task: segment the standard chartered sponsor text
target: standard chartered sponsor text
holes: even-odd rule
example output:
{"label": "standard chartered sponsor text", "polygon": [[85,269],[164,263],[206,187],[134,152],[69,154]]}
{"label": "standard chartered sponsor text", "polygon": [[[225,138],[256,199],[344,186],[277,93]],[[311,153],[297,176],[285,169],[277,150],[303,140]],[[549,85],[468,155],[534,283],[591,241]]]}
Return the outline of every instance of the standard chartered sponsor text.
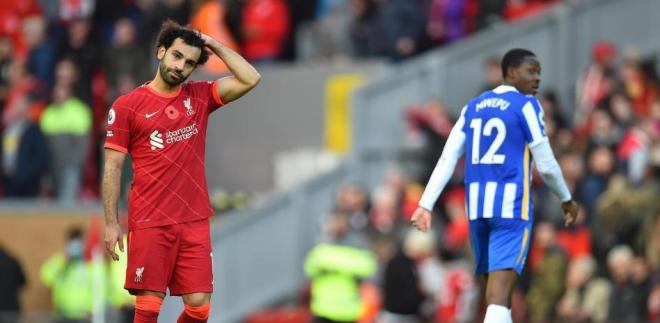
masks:
{"label": "standard chartered sponsor text", "polygon": [[188,139],[195,135],[199,132],[198,128],[196,126],[196,122],[190,125],[173,131],[166,131],[166,142],[169,144],[176,142],[183,141]]}

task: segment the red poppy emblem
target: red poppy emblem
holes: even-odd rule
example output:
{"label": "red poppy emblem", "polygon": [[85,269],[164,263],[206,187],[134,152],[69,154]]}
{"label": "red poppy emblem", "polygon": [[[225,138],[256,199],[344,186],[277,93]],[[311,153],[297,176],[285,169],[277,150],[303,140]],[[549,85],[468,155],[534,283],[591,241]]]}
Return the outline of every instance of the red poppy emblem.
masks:
{"label": "red poppy emblem", "polygon": [[170,105],[165,110],[165,112],[168,118],[172,120],[174,120],[178,118],[179,116],[179,112],[175,107]]}

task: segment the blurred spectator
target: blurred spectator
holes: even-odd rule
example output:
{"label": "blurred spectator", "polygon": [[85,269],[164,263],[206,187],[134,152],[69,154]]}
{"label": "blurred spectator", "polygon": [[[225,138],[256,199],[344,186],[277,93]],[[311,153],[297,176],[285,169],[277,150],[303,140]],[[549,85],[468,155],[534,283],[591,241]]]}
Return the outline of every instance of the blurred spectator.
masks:
{"label": "blurred spectator", "polygon": [[427,23],[427,6],[425,0],[382,0],[380,10],[381,23],[384,40],[384,45],[385,55],[395,62],[397,62],[421,52],[424,48],[425,44],[425,27]]}
{"label": "blurred spectator", "polygon": [[367,194],[361,186],[357,184],[344,184],[339,190],[336,198],[335,205],[338,211],[342,212],[348,215],[349,219],[349,224],[352,230],[357,231],[363,231],[367,226],[369,221],[367,216],[368,206]]}
{"label": "blurred spectator", "polygon": [[473,11],[465,9],[472,9],[469,5],[473,0],[431,0],[428,22],[426,30],[432,44],[445,44],[453,42],[462,38],[469,32],[469,26],[472,24],[468,21],[475,18],[471,15]]}
{"label": "blurred spectator", "polygon": [[225,18],[227,27],[233,37],[239,44],[243,44],[243,37],[241,28],[242,22],[242,16],[244,4],[244,0],[226,0],[226,14]]}
{"label": "blurred spectator", "polygon": [[383,311],[379,317],[378,323],[414,323],[421,322],[421,315],[422,305],[426,298],[421,288],[421,283],[416,262],[429,256],[428,244],[423,233],[410,229],[406,235],[403,244],[385,266],[382,285],[383,289],[384,304]]}
{"label": "blurred spectator", "polygon": [[441,251],[442,274],[437,299],[437,304],[434,322],[439,323],[449,322],[464,323],[474,322],[476,317],[478,317],[479,295],[479,287],[474,277],[471,269],[472,265],[463,258],[453,256],[447,251]]}
{"label": "blurred spectator", "polygon": [[563,114],[559,99],[557,95],[554,91],[545,91],[539,99],[545,116],[546,128],[547,130],[548,121],[553,121],[556,131],[569,129],[570,125]]}
{"label": "blurred spectator", "polygon": [[[645,253],[647,261],[651,267],[651,270],[657,273],[660,279],[660,212],[654,216],[650,222],[650,225],[646,227],[647,231],[645,235]],[[660,281],[656,282],[656,283],[660,284]]]}
{"label": "blurred spectator", "polygon": [[394,188],[387,186],[380,186],[374,190],[371,200],[372,202],[372,207],[370,211],[369,218],[370,223],[375,232],[376,236],[383,236],[393,238],[396,236],[396,227],[402,219],[398,206],[400,201],[397,192]]}
{"label": "blurred spectator", "polygon": [[192,12],[192,5],[190,0],[140,0],[135,2],[142,15],[141,24],[139,28],[141,37],[140,44],[146,44],[147,47],[155,52],[155,44],[157,35],[164,20],[170,19],[178,23],[183,26],[187,25]]}
{"label": "blurred spectator", "polygon": [[658,97],[657,83],[656,85],[651,78],[642,68],[642,62],[636,58],[627,58],[624,62],[620,69],[620,76],[623,88],[627,96],[630,100],[636,117],[640,119],[648,118],[650,113],[650,106]]}
{"label": "blurred spectator", "polygon": [[0,116],[3,111],[10,87],[10,70],[11,64],[13,57],[13,47],[11,41],[8,37],[0,36]]}
{"label": "blurred spectator", "polygon": [[[194,14],[191,20],[191,26],[201,32],[210,36],[215,39],[219,40],[221,43],[235,51],[240,52],[238,44],[234,39],[232,34],[226,25],[226,10],[225,1],[209,0],[202,0],[201,6]],[[207,72],[214,73],[224,73],[228,71],[227,67],[221,59],[215,55],[211,55],[203,67]]]}
{"label": "blurred spectator", "polygon": [[299,58],[303,60],[310,59],[320,61],[340,61],[345,60],[351,55],[351,23],[350,10],[348,1],[343,0],[341,1],[332,1],[322,2],[327,7],[324,14],[320,16],[312,23],[305,24],[299,33]]}
{"label": "blurred spectator", "polygon": [[51,155],[51,171],[55,180],[58,199],[61,203],[70,204],[75,202],[80,189],[84,159],[89,147],[91,124],[91,115],[90,108],[78,98],[74,97],[70,86],[57,83],[53,91],[53,101],[44,112],[41,119],[41,128],[47,138]]}
{"label": "blurred spectator", "polygon": [[609,322],[632,323],[640,322],[646,315],[646,313],[640,313],[639,309],[645,305],[646,299],[642,291],[637,290],[632,275],[632,270],[634,262],[633,253],[631,248],[625,245],[618,245],[611,250],[607,257],[607,261],[612,289],[610,293],[608,319]]}
{"label": "blurred spectator", "polygon": [[442,238],[442,245],[446,248],[456,253],[460,254],[467,247],[469,238],[469,223],[465,208],[465,186],[461,186],[451,189],[449,189],[443,199],[448,220],[445,227],[445,232]]}
{"label": "blurred spectator", "polygon": [[108,98],[110,102],[144,82],[148,79],[151,72],[149,67],[147,55],[137,43],[136,27],[129,18],[121,18],[114,24],[114,33],[112,42],[104,51],[104,71],[110,87],[111,98]]}
{"label": "blurred spectator", "polygon": [[48,37],[47,32],[47,22],[43,16],[31,16],[23,21],[23,35],[27,47],[29,51],[27,58],[27,69],[29,73],[39,79],[48,87],[52,87],[53,83],[55,60],[56,60],[57,46],[53,37]]}
{"label": "blurred spectator", "polygon": [[634,119],[634,113],[630,102],[624,93],[620,92],[616,92],[608,99],[608,107],[610,112],[613,117],[613,120],[617,127],[618,131],[622,131],[627,128],[633,125]]}
{"label": "blurred spectator", "polygon": [[21,59],[25,59],[28,51],[26,44],[21,31],[23,20],[28,17],[41,15],[41,9],[36,0],[22,0],[20,1],[3,1],[3,3],[0,7],[0,35],[7,36],[11,38],[15,51],[15,58]]}
{"label": "blurred spectator", "polygon": [[505,18],[509,21],[514,21],[523,18],[538,14],[552,5],[560,2],[560,0],[508,0],[504,10],[504,14]]}
{"label": "blurred spectator", "polygon": [[576,106],[575,123],[577,125],[582,124],[587,118],[591,111],[595,109],[599,103],[611,94],[616,84],[616,73],[614,69],[614,61],[616,57],[616,49],[614,45],[605,41],[601,41],[595,43],[592,47],[592,62],[578,82],[576,90],[577,108]]}
{"label": "blurred spectator", "polygon": [[609,111],[599,109],[592,112],[590,119],[589,133],[586,145],[586,150],[588,151],[592,150],[594,146],[606,146],[612,148],[616,147],[623,135],[615,125]]}
{"label": "blurred spectator", "polygon": [[352,20],[349,28],[351,43],[352,41],[353,56],[357,58],[363,58],[374,57],[378,55],[382,52],[382,44],[380,20],[378,18],[378,3],[374,0],[351,0],[351,8]]}
{"label": "blurred spectator", "polygon": [[626,173],[631,184],[636,185],[640,183],[645,177],[647,172],[647,168],[649,164],[651,143],[660,138],[660,128],[657,123],[647,119],[636,121],[636,125],[630,128],[623,137],[618,147],[617,155],[618,159],[624,163]]}
{"label": "blurred spectator", "polygon": [[657,99],[651,106],[650,113],[650,117],[651,119],[656,121],[656,122],[660,121],[660,98]]}
{"label": "blurred spectator", "polygon": [[638,256],[633,259],[631,269],[631,280],[636,292],[640,299],[639,306],[636,308],[630,308],[630,311],[637,311],[639,319],[639,321],[644,321],[648,313],[648,309],[646,300],[649,298],[652,288],[652,283],[650,275],[650,269],[649,265],[643,257]]}
{"label": "blurred spectator", "polygon": [[58,62],[55,67],[55,83],[57,84],[69,86],[73,88],[79,83],[79,79],[78,70],[75,61],[70,58],[66,57]]}
{"label": "blurred spectator", "polygon": [[290,30],[290,13],[287,3],[283,0],[246,0],[245,4],[243,8],[241,25],[242,31],[242,47],[245,58],[253,62],[260,63],[267,63],[277,59],[282,53],[284,46],[284,42]]}
{"label": "blurred spectator", "polygon": [[545,125],[545,131],[547,135],[551,140],[553,146],[553,150],[559,155],[570,150],[573,143],[573,133],[568,120],[563,114],[559,99],[554,91],[546,91],[539,99],[544,113]]}
{"label": "blurred spectator", "polygon": [[91,18],[94,11],[95,7],[96,0],[59,0],[59,19],[64,22],[70,22],[76,19],[83,18]]}
{"label": "blurred spectator", "polygon": [[565,292],[557,305],[556,313],[558,318],[563,322],[574,323],[602,323],[606,322],[609,309],[610,285],[605,279],[593,277],[597,269],[597,265],[593,258],[589,256],[585,256],[571,261],[566,275]]}
{"label": "blurred spectator", "polygon": [[323,18],[331,15],[333,10],[338,7],[344,6],[351,0],[317,0],[316,11],[316,18]]}
{"label": "blurred spectator", "polygon": [[579,195],[586,209],[589,219],[593,219],[597,202],[602,193],[606,190],[610,178],[613,173],[615,160],[613,152],[608,147],[602,146],[597,146],[587,156],[587,172],[585,177],[581,182]]}
{"label": "blurred spectator", "polygon": [[568,260],[566,253],[556,244],[556,234],[553,225],[549,223],[538,223],[535,228],[533,248],[530,258],[537,258],[535,259],[530,259],[530,267],[533,277],[530,289],[527,295],[528,310],[530,322],[551,322],[554,318],[555,307],[563,292],[565,276]]}
{"label": "blurred spectator", "polygon": [[15,198],[36,198],[40,192],[42,178],[48,169],[49,161],[49,155],[46,140],[38,125],[29,119],[30,98],[22,97],[16,100],[13,107],[7,116],[7,125],[3,132],[2,143],[2,168],[4,176],[4,192],[6,197]]}
{"label": "blurred spectator", "polygon": [[[536,220],[540,222],[549,222],[554,224],[556,228],[562,227],[564,222],[563,211],[559,206],[560,202],[556,196],[549,191],[546,186],[538,188],[538,193],[535,197],[534,201],[537,205],[534,209],[534,215]],[[580,192],[579,187],[585,174],[584,163],[580,155],[574,152],[567,152],[557,158],[563,173],[567,186],[572,193]],[[581,222],[580,221],[585,219],[578,218],[578,226]],[[582,199],[576,196],[577,201]],[[533,176],[538,179],[541,176]]]}
{"label": "blurred spectator", "polygon": [[616,244],[623,243],[633,246],[638,250],[643,250],[641,245],[643,242],[643,237],[638,233],[640,228],[646,220],[651,218],[660,210],[660,206],[657,202],[658,190],[657,185],[652,182],[645,182],[640,186],[636,187],[629,184],[625,177],[618,175],[614,175],[609,182],[607,190],[603,193],[597,204],[596,210],[601,226],[601,234],[595,237],[600,240],[601,245],[608,249],[612,247]]}
{"label": "blurred spectator", "polygon": [[18,322],[20,311],[19,293],[26,284],[26,279],[21,265],[17,259],[10,254],[0,244],[0,272],[3,272],[0,276],[0,322]]}
{"label": "blurred spectator", "polygon": [[41,113],[43,109],[46,95],[46,89],[43,83],[27,72],[24,60],[14,59],[9,67],[9,73],[10,89],[6,100],[6,104],[3,113],[3,124],[7,124],[7,119],[12,112],[11,111],[17,103],[16,101],[24,97],[29,97],[31,104],[29,110],[29,116],[32,121],[38,122]]}
{"label": "blurred spectator", "polygon": [[660,318],[660,283],[656,283],[656,284],[653,288],[651,293],[648,299],[648,307],[649,311],[648,316],[648,322],[657,322]]}
{"label": "blurred spectator", "polygon": [[360,281],[373,275],[376,270],[376,263],[374,255],[368,250],[355,245],[348,236],[349,230],[348,218],[346,214],[336,211],[328,220],[326,231],[331,241],[317,245],[307,256],[304,266],[305,271],[312,281],[311,290],[311,310],[314,316],[314,323],[333,322],[357,322],[362,314],[363,302],[359,293],[359,287]]}
{"label": "blurred spectator", "polygon": [[410,148],[420,150],[421,172],[416,176],[420,182],[426,183],[430,177],[436,165],[442,151],[439,147],[445,146],[444,145],[453,125],[445,107],[439,100],[433,98],[422,104],[418,105],[412,105],[406,109],[406,145]]}
{"label": "blurred spectator", "polygon": [[[137,1],[95,0],[94,13],[92,17],[97,31],[97,40],[105,45],[106,44],[110,43],[115,31],[115,25],[118,20],[128,17],[132,19],[134,23],[138,23],[142,17],[141,14],[136,6],[136,2],[141,2],[142,0]],[[142,49],[146,51],[149,44],[145,43]]]}
{"label": "blurred spectator", "polygon": [[502,21],[505,7],[507,0],[477,0],[479,8],[479,12],[477,16],[477,28],[480,29],[486,28],[492,25]]}
{"label": "blurred spectator", "polygon": [[51,289],[52,299],[52,304],[57,316],[57,322],[66,323],[80,322],[85,320],[91,318],[92,302],[93,297],[92,290],[92,276],[91,267],[86,264],[83,258],[83,232],[78,228],[72,228],[67,235],[66,248],[64,252],[57,252],[48,258],[41,268],[40,276],[43,283]]}
{"label": "blurred spectator", "polygon": [[92,77],[97,65],[100,61],[96,45],[92,40],[92,31],[93,26],[91,20],[81,18],[77,18],[70,22],[68,28],[67,40],[65,43],[60,56],[71,59],[77,71],[77,77],[75,85],[75,96],[79,98],[91,107],[92,101]]}
{"label": "blurred spectator", "polygon": [[401,204],[401,212],[404,219],[409,220],[417,207],[420,199],[423,193],[424,188],[420,183],[414,182],[407,185],[404,192],[403,192]]}

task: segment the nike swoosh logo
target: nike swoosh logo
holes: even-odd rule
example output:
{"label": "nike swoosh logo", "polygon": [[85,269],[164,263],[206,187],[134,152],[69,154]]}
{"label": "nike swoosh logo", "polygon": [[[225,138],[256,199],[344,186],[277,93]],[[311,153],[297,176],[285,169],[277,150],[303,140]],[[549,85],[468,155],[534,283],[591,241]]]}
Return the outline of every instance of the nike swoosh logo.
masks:
{"label": "nike swoosh logo", "polygon": [[157,112],[149,113],[145,114],[146,118],[149,118],[153,116],[159,112],[160,111],[155,111]]}

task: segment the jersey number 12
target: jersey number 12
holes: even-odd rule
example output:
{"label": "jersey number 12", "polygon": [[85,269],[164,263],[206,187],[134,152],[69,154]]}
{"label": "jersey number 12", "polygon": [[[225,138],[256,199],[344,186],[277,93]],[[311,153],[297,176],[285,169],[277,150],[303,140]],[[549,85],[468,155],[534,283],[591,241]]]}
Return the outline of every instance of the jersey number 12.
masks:
{"label": "jersey number 12", "polygon": [[[503,164],[506,156],[502,154],[497,154],[498,150],[505,140],[506,134],[506,127],[504,122],[498,118],[491,118],[482,126],[483,120],[480,118],[476,118],[471,121],[470,126],[473,130],[472,145],[472,164]],[[494,128],[496,131],[496,136],[485,154],[480,159],[480,149],[481,135],[492,137]]]}

